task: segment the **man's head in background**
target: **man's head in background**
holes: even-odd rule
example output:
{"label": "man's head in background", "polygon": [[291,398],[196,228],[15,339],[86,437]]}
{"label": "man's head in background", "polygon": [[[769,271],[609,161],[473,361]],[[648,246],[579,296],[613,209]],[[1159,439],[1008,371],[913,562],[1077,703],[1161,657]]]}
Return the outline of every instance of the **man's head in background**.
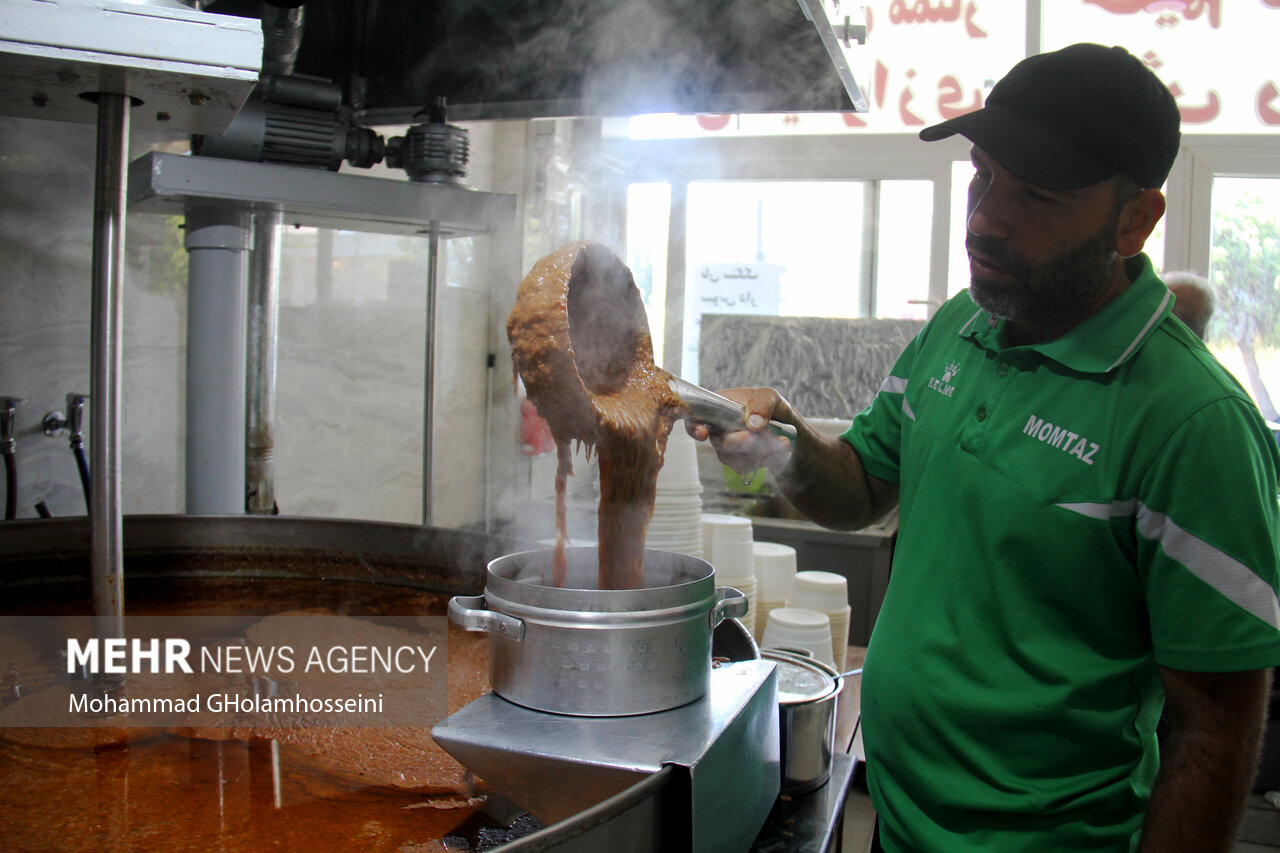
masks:
{"label": "man's head in background", "polygon": [[1212,286],[1206,278],[1190,271],[1175,271],[1162,274],[1162,278],[1175,297],[1173,313],[1201,338],[1205,339],[1207,326],[1215,308],[1215,298]]}

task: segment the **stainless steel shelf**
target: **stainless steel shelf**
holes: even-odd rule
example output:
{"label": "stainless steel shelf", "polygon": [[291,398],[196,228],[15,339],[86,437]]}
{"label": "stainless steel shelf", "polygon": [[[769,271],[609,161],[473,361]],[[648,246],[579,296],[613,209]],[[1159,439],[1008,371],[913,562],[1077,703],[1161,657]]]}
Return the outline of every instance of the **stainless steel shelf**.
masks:
{"label": "stainless steel shelf", "polygon": [[183,215],[189,202],[231,207],[241,210],[282,210],[285,225],[310,226],[353,231],[426,236],[434,223],[443,239],[512,230],[516,217],[516,195],[483,192],[452,184],[433,184],[217,158],[151,152],[135,160],[129,168],[128,193],[130,211]]}
{"label": "stainless steel shelf", "polygon": [[106,0],[0,0],[0,115],[89,123],[97,122],[97,109],[91,98],[98,92],[122,94],[131,98],[130,122],[134,129],[219,134],[224,131],[258,80],[262,49],[261,24],[255,19],[195,11],[176,2],[166,5]]}

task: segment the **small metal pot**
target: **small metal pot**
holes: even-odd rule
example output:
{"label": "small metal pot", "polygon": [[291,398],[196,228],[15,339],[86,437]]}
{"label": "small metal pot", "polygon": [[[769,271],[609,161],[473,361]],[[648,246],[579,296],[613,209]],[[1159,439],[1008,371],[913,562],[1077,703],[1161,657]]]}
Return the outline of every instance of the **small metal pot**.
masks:
{"label": "small metal pot", "polygon": [[483,596],[455,596],[449,603],[449,618],[463,629],[490,632],[490,683],[494,692],[508,701],[537,710],[580,716],[619,716],[668,710],[699,699],[709,688],[713,629],[724,618],[745,615],[748,600],[737,589],[715,586],[712,565],[696,557],[660,551],[645,551],[645,588],[620,590],[596,590],[598,560],[596,548],[568,548],[568,587],[551,586],[553,550],[548,549],[510,554],[490,562]]}
{"label": "small metal pot", "polygon": [[818,789],[828,781],[832,772],[837,702],[844,683],[834,669],[806,655],[770,648],[761,650],[762,659],[774,661],[777,667],[779,704],[781,772],[782,776],[781,793],[799,795]]}

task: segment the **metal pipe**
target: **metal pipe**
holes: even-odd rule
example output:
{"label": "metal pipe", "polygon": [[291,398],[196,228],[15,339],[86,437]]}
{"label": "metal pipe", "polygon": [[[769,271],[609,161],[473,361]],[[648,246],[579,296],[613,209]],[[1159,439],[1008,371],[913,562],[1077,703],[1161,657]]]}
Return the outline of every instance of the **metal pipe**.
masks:
{"label": "metal pipe", "polygon": [[439,249],[440,239],[438,223],[432,222],[429,228],[428,239],[428,262],[426,296],[425,353],[424,378],[424,402],[422,480],[422,508],[423,526],[432,525],[433,510],[432,502],[434,399],[435,328],[439,265]]}
{"label": "metal pipe", "polygon": [[17,484],[16,455],[12,450],[5,448],[0,453],[3,457],[6,478],[4,520],[12,520],[16,518],[17,500]]}
{"label": "metal pipe", "polygon": [[0,397],[0,456],[3,456],[6,477],[4,519],[9,520],[16,518],[17,498],[16,444],[14,435],[16,431],[16,411],[23,398]]}
{"label": "metal pipe", "polygon": [[70,433],[69,445],[75,459],[82,487],[87,515],[92,504],[91,470],[84,450],[83,423],[84,408],[89,396],[75,393],[67,393],[66,398],[66,414],[62,424]]}
{"label": "metal pipe", "polygon": [[83,438],[77,434],[73,434],[70,441],[70,447],[75,460],[86,504],[86,513],[91,514],[92,500],[92,476],[89,463],[84,450]]}
{"label": "metal pipe", "polygon": [[250,231],[244,212],[210,206],[190,205],[187,210],[185,244],[189,254],[186,415],[186,512],[190,514],[243,514],[245,507],[246,343],[247,279],[245,260]]}
{"label": "metal pipe", "polygon": [[93,429],[90,434],[91,500],[89,509],[90,531],[90,559],[93,605],[93,633],[98,638],[123,637],[122,519],[120,465],[120,386],[122,351],[122,301],[130,99],[124,94],[102,92],[97,95],[97,128],[92,255],[90,418]]}
{"label": "metal pipe", "polygon": [[278,512],[274,495],[274,432],[278,341],[278,295],[281,269],[282,211],[258,211],[253,221],[253,248],[250,261],[248,322],[245,475],[246,483],[246,511],[252,514],[274,514]]}
{"label": "metal pipe", "polygon": [[304,30],[304,12],[301,6],[292,7],[263,2],[260,14],[263,34],[263,51],[262,76],[275,75],[290,75],[294,73],[297,56],[301,46]]}

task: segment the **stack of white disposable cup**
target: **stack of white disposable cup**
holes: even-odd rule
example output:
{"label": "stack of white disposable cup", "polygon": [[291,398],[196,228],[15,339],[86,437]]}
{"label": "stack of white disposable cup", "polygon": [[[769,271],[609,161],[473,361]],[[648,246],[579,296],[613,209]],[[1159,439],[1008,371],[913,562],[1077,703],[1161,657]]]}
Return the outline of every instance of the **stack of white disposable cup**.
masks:
{"label": "stack of white disposable cup", "polygon": [[796,563],[796,552],[793,547],[777,543],[755,541],[752,546],[758,593],[756,624],[757,628],[757,643],[762,640],[769,614],[775,609],[786,606],[797,570]]}
{"label": "stack of white disposable cup", "polygon": [[843,662],[847,652],[851,608],[848,602],[847,580],[842,576],[831,572],[817,571],[802,571],[795,575],[787,607],[810,609],[823,613],[829,618],[834,659]]}
{"label": "stack of white disposable cup", "polygon": [[808,652],[816,661],[835,667],[832,651],[830,620],[824,613],[804,608],[783,607],[773,610],[770,614],[760,644],[761,648]]}
{"label": "stack of white disposable cup", "polygon": [[696,442],[679,423],[671,432],[666,447],[663,466],[658,473],[654,506],[646,536],[646,548],[670,551],[703,557],[702,490],[696,458]]}
{"label": "stack of white disposable cup", "polygon": [[750,519],[740,516],[721,514],[702,514],[704,555],[714,566],[716,585],[735,587],[748,598],[748,611],[739,620],[752,634],[756,636],[758,586],[755,572],[753,552],[753,527]]}

